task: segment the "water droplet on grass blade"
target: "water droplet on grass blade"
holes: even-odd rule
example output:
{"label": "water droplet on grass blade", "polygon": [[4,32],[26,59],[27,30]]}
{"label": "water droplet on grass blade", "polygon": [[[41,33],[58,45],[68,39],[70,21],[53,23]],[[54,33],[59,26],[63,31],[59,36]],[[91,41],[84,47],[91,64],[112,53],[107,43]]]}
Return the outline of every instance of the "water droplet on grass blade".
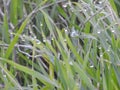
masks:
{"label": "water droplet on grass blade", "polygon": [[64,28],[65,33],[68,34],[68,30]]}
{"label": "water droplet on grass blade", "polygon": [[116,30],[112,30],[113,34],[115,31]]}
{"label": "water droplet on grass blade", "polygon": [[68,63],[71,65],[73,65],[73,62],[71,61]]}
{"label": "water droplet on grass blade", "polygon": [[69,30],[65,29],[64,28],[65,32],[69,32],[67,31]]}
{"label": "water droplet on grass blade", "polygon": [[22,35],[25,39],[26,35],[25,34]]}
{"label": "water droplet on grass blade", "polygon": [[111,45],[110,44],[107,50],[107,52],[110,52]]}
{"label": "water droplet on grass blade", "polygon": [[41,22],[40,26],[42,27],[43,25]]}
{"label": "water droplet on grass blade", "polygon": [[100,4],[102,4],[102,1],[97,2]]}
{"label": "water droplet on grass blade", "polygon": [[108,41],[108,39],[105,40]]}
{"label": "water droplet on grass blade", "polygon": [[36,42],[38,44],[42,43],[37,39]]}
{"label": "water droplet on grass blade", "polygon": [[97,33],[100,34],[102,32],[98,31]]}
{"label": "water droplet on grass blade", "polygon": [[23,37],[22,39],[23,43],[25,40]]}
{"label": "water droplet on grass blade", "polygon": [[65,42],[68,40],[64,39],[64,43]]}
{"label": "water droplet on grass blade", "polygon": [[100,57],[103,57],[103,54],[100,54]]}
{"label": "water droplet on grass blade", "polygon": [[6,75],[3,75],[4,78],[6,78]]}
{"label": "water droplet on grass blade", "polygon": [[88,10],[84,9],[85,12]]}
{"label": "water droplet on grass blade", "polygon": [[100,49],[102,49],[102,47],[97,47]]}
{"label": "water droplet on grass blade", "polygon": [[66,8],[68,4],[66,3],[62,5],[65,9]]}
{"label": "water droplet on grass blade", "polygon": [[52,40],[54,40],[53,36],[51,39]]}
{"label": "water droplet on grass blade", "polygon": [[43,39],[43,42],[46,42],[46,39]]}
{"label": "water droplet on grass blade", "polygon": [[34,40],[35,39],[38,37],[34,36]]}
{"label": "water droplet on grass blade", "polygon": [[90,68],[93,68],[95,66],[91,65]]}
{"label": "water droplet on grass blade", "polygon": [[106,50],[109,52],[110,52],[110,49]]}

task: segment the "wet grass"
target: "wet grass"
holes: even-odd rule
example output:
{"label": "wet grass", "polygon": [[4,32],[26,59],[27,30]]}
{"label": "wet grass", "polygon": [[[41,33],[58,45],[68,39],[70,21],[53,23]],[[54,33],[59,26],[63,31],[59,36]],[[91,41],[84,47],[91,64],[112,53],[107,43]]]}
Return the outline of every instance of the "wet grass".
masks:
{"label": "wet grass", "polygon": [[102,0],[98,1],[86,0],[79,0],[76,2],[73,0],[5,0],[1,0],[0,5],[0,89],[11,90],[119,90],[120,86],[120,71],[119,73],[120,65],[120,36],[119,13],[119,9],[120,5],[118,0]]}

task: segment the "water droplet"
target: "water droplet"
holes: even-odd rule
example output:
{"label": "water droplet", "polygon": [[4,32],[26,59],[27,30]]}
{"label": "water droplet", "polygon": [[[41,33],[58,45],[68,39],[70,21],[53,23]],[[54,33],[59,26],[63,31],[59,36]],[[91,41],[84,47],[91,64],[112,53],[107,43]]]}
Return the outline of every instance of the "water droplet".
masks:
{"label": "water droplet", "polygon": [[73,62],[71,61],[68,63],[71,65],[73,65]]}
{"label": "water droplet", "polygon": [[88,10],[84,9],[85,12]]}
{"label": "water droplet", "polygon": [[54,40],[53,36],[51,40]]}
{"label": "water droplet", "polygon": [[100,57],[103,57],[103,54],[100,54]]}
{"label": "water droplet", "polygon": [[107,52],[110,52],[111,45],[110,44],[107,50]]}
{"label": "water droplet", "polygon": [[13,35],[13,32],[11,31],[8,32],[12,35]]}
{"label": "water droplet", "polygon": [[97,33],[100,34],[102,32],[98,31]]}
{"label": "water droplet", "polygon": [[43,25],[41,22],[40,26],[42,27]]}
{"label": "water droplet", "polygon": [[64,28],[65,33],[68,34],[68,30]]}
{"label": "water droplet", "polygon": [[113,34],[115,31],[116,30],[112,30]]}
{"label": "water droplet", "polygon": [[66,29],[63,30],[66,32],[68,32],[68,30]]}
{"label": "water droplet", "polygon": [[46,39],[43,39],[43,42],[46,42]]}
{"label": "water droplet", "polygon": [[100,87],[100,83],[98,81],[97,83],[97,87]]}
{"label": "water droplet", "polygon": [[108,41],[108,39],[105,40]]}
{"label": "water droplet", "polygon": [[23,35],[24,39],[26,35],[24,33]]}
{"label": "water droplet", "polygon": [[38,44],[42,43],[37,39],[36,42]]}
{"label": "water droplet", "polygon": [[22,39],[23,43],[25,40],[23,37]]}
{"label": "water droplet", "polygon": [[94,0],[94,2],[92,3],[96,4],[96,0]]}
{"label": "water droplet", "polygon": [[94,66],[95,65],[91,65],[90,68],[93,68]]}
{"label": "water droplet", "polygon": [[6,78],[6,75],[3,75],[4,78]]}
{"label": "water droplet", "polygon": [[66,3],[62,5],[65,9],[66,8],[68,4]]}
{"label": "water droplet", "polygon": [[65,42],[68,40],[64,39],[64,43]]}
{"label": "water droplet", "polygon": [[106,50],[109,52],[110,52],[110,49]]}
{"label": "water droplet", "polygon": [[102,49],[102,47],[97,47],[100,49]]}
{"label": "water droplet", "polygon": [[28,84],[27,86],[29,87],[32,86]]}
{"label": "water droplet", "polygon": [[90,15],[94,15],[94,12],[93,11],[89,12],[92,14]]}
{"label": "water droplet", "polygon": [[102,1],[97,2],[100,4],[102,4]]}
{"label": "water droplet", "polygon": [[34,40],[35,39],[38,37],[34,36]]}

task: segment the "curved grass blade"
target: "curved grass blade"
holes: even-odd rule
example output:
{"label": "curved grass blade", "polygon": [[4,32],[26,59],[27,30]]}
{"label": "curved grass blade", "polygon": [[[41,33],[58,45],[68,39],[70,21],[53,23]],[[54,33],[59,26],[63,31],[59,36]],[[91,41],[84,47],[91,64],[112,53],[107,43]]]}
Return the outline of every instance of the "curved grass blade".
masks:
{"label": "curved grass blade", "polygon": [[19,88],[21,90],[23,90],[21,86],[19,84],[14,78],[14,74],[13,76],[11,72],[9,72],[0,62],[0,68],[3,69],[3,70],[10,79],[12,83],[13,84]]}
{"label": "curved grass blade", "polygon": [[24,66],[18,64],[12,61],[2,58],[0,58],[1,60],[1,62],[5,62],[11,65],[12,66],[13,66],[17,69],[30,75],[33,76],[39,80],[46,85],[52,85],[58,87],[58,85],[55,81],[51,81],[48,77],[46,77],[38,72],[28,68]]}

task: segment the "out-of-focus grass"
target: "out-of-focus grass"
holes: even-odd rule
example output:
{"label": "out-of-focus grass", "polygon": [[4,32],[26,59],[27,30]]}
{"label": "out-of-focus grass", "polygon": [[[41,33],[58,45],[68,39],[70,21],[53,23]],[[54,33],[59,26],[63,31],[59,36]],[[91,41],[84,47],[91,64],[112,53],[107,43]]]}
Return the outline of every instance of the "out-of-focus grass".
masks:
{"label": "out-of-focus grass", "polygon": [[79,0],[77,1],[71,0],[13,0],[3,0],[0,4],[0,51],[0,89],[11,90],[15,90],[19,89],[22,90],[26,89],[35,90],[93,90],[119,90],[120,86],[120,74],[119,70],[120,56],[120,40],[119,12],[119,5],[118,0],[94,0],[96,1],[88,0]]}

